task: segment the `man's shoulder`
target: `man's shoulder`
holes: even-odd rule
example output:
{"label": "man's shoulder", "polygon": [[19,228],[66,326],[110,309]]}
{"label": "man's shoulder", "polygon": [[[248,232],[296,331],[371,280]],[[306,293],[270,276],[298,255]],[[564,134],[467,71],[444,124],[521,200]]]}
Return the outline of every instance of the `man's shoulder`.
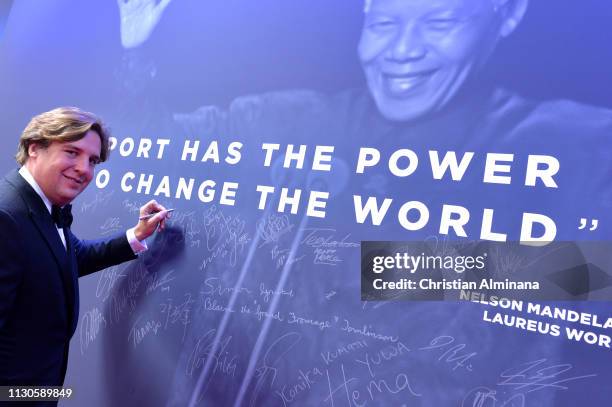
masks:
{"label": "man's shoulder", "polygon": [[15,185],[14,179],[19,176],[16,171],[12,171],[4,176],[0,177],[0,211],[4,212],[13,216],[25,216],[28,212],[24,201],[18,190],[18,186]]}
{"label": "man's shoulder", "polygon": [[508,134],[514,137],[529,136],[536,136],[548,139],[556,137],[559,141],[578,140],[585,142],[606,139],[612,136],[612,110],[604,107],[594,106],[576,101],[564,99],[550,100],[533,100],[505,90],[498,90],[495,95],[493,115],[498,120],[504,122],[511,128]]}

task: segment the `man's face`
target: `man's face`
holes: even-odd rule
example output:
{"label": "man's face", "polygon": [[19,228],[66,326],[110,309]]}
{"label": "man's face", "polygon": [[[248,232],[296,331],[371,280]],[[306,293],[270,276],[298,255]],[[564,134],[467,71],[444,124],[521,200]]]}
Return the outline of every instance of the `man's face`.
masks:
{"label": "man's face", "polygon": [[359,55],[370,91],[382,115],[390,120],[409,121],[440,110],[450,101],[471,74],[484,63],[493,50],[499,37],[500,17],[494,9],[492,0],[372,0],[371,5],[366,11],[364,25],[358,49]]}
{"label": "man's face", "polygon": [[29,149],[29,157],[26,163],[27,167],[49,200],[54,204],[62,206],[71,202],[84,190],[93,178],[95,165],[99,162],[101,150],[101,139],[95,131],[90,130],[79,140],[72,142],[53,142],[45,149],[38,145],[31,145]]}

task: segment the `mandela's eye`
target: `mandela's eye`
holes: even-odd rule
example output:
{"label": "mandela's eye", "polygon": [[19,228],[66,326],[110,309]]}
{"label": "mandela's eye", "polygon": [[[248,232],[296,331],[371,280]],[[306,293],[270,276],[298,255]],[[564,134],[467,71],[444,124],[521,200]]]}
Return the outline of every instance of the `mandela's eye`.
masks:
{"label": "mandela's eye", "polygon": [[385,20],[374,20],[366,24],[367,29],[379,33],[389,31],[395,29],[396,25],[397,25],[395,21],[391,20]]}
{"label": "mandela's eye", "polygon": [[426,24],[428,29],[436,31],[445,31],[449,30],[453,28],[458,24],[458,20],[453,18],[437,18],[435,19],[427,19]]}

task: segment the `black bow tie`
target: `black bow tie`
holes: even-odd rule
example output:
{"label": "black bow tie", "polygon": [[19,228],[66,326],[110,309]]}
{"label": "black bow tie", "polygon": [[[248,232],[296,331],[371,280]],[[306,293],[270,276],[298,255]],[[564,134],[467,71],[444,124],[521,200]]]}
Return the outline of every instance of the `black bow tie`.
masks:
{"label": "black bow tie", "polygon": [[55,205],[52,206],[52,211],[51,213],[53,220],[58,228],[68,228],[71,226],[73,219],[71,211],[72,206],[69,204],[61,208],[59,206]]}

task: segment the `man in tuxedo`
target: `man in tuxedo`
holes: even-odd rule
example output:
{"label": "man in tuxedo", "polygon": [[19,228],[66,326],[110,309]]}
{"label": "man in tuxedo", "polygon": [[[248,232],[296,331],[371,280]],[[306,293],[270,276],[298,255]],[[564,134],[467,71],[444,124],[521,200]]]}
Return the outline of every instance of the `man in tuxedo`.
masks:
{"label": "man in tuxedo", "polygon": [[93,178],[95,166],[109,158],[108,131],[96,116],[76,108],[66,107],[52,110],[34,117],[22,133],[16,158],[21,168],[10,173],[0,180],[0,240],[3,246],[0,252],[0,385],[59,386],[63,384],[67,366],[69,342],[77,326],[79,307],[78,278],[113,265],[136,258],[137,254],[146,249],[145,239],[158,229],[163,230],[168,213],[162,205],[151,201],[140,208],[140,217],[155,213],[152,217],[139,220],[136,226],[116,237],[97,241],[80,240],[70,230],[72,219],[70,203],[84,190]]}

